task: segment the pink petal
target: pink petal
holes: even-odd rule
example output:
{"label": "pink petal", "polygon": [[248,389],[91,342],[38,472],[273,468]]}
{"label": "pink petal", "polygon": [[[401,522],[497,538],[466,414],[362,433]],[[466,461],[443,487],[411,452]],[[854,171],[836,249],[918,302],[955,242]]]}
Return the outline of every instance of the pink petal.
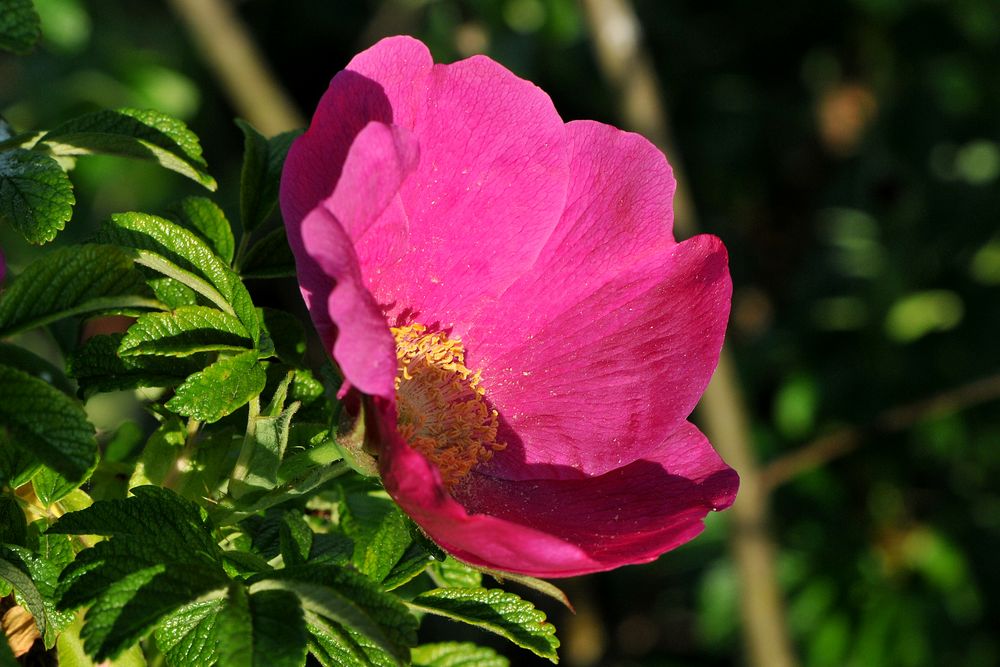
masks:
{"label": "pink petal", "polygon": [[433,63],[425,46],[412,38],[393,38],[384,40],[354,58],[347,68],[336,75],[321,100],[306,133],[296,140],[286,159],[281,186],[281,204],[286,223],[299,221],[320,202],[332,194],[338,182],[348,152],[358,133],[372,121],[410,127],[413,115],[400,111],[414,108],[417,100],[423,100],[420,83],[430,70]]}
{"label": "pink petal", "polygon": [[[305,302],[322,341],[340,365],[346,379],[361,391],[369,394],[393,397],[396,369],[395,344],[378,305],[363,284],[357,257],[348,232],[362,233],[375,221],[396,194],[400,184],[417,162],[416,145],[403,128],[371,122],[357,135],[346,157],[336,191],[312,210],[297,225],[291,210],[285,214],[290,245],[296,258],[298,279]],[[295,172],[286,170],[283,183],[293,182]]]}
{"label": "pink petal", "polygon": [[701,533],[706,512],[727,508],[735,497],[738,476],[721,461],[700,432],[687,422],[672,437],[652,448],[650,457],[590,479],[509,481],[474,474],[458,493],[461,504],[444,491],[437,470],[397,438],[383,458],[383,482],[398,503],[437,543],[457,557],[475,565],[543,577],[574,576],[649,561]]}
{"label": "pink petal", "polygon": [[[435,65],[427,80],[426,99],[411,129],[421,147],[421,164],[402,186],[398,204],[388,208],[375,233],[355,239],[368,286],[393,319],[401,315],[428,324],[461,327],[482,300],[494,298],[532,265],[558,221],[565,202],[568,174],[565,127],[545,93],[487,58],[476,57],[449,65]],[[385,249],[386,242],[400,248],[399,236],[404,234],[409,250],[405,256],[393,257]]]}
{"label": "pink petal", "polygon": [[[538,318],[545,323],[499,357],[484,365],[473,359],[469,366],[482,369],[486,397],[501,415],[500,439],[508,448],[494,457],[487,471],[493,476],[519,479],[599,475],[643,457],[649,447],[676,430],[699,400],[717,363],[728,316],[731,289],[725,249],[716,237],[699,236],[630,264],[607,283],[590,284],[591,293],[568,305],[560,302],[561,283],[553,276],[552,295],[548,300],[521,303],[526,318],[544,305],[552,311]],[[467,345],[470,359],[477,350],[473,332]],[[512,340],[520,337],[521,331],[514,324],[507,331]]]}

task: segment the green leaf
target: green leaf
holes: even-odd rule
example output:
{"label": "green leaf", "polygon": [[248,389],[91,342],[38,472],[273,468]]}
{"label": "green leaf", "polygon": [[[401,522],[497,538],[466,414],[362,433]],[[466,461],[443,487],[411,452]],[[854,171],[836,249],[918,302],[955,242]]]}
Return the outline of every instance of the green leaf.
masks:
{"label": "green leaf", "polygon": [[440,550],[415,529],[413,535],[413,541],[381,583],[384,590],[393,590],[405,584],[426,570],[428,566],[434,562],[436,558],[435,552]]}
{"label": "green leaf", "polygon": [[31,0],[0,0],[0,45],[0,49],[21,55],[29,54],[40,37],[40,20]]}
{"label": "green leaf", "polygon": [[44,637],[48,630],[48,616],[46,607],[42,596],[31,577],[26,565],[20,557],[20,554],[6,548],[0,548],[0,578],[12,586],[20,603],[31,613],[40,632]]}
{"label": "green leaf", "polygon": [[433,563],[428,570],[431,577],[438,586],[442,587],[465,588],[480,588],[482,581],[481,573],[449,556],[445,561]]}
{"label": "green leaf", "polygon": [[246,436],[251,442],[245,444],[239,460],[237,461],[229,487],[230,493],[234,498],[238,499],[254,491],[263,492],[273,489],[277,483],[278,470],[287,446],[291,420],[298,408],[298,403],[293,403],[288,409],[273,417],[259,416],[252,420]]}
{"label": "green leaf", "polygon": [[362,646],[363,637],[313,614],[306,612],[307,627],[310,634],[309,651],[323,667],[371,667],[375,665],[379,667],[394,667],[399,664],[395,658],[367,642]]}
{"label": "green leaf", "polygon": [[81,552],[62,574],[60,606],[67,608],[90,604],[82,634],[87,652],[99,660],[113,656],[136,641],[167,614],[205,594],[225,586],[228,581],[220,561],[220,551],[199,507],[168,490],[155,487],[140,487],[133,490],[136,496],[123,500],[99,501],[83,510],[66,514],[49,529],[49,533],[103,535],[111,537]]}
{"label": "green leaf", "polygon": [[11,434],[11,442],[36,457],[43,463],[76,482],[81,481],[96,461],[97,447],[94,431],[81,405],[47,383],[16,369],[0,365],[0,425],[7,427]]}
{"label": "green leaf", "polygon": [[[80,485],[80,481],[69,478],[50,468],[42,468],[32,479],[32,486],[40,502],[47,508],[68,495]],[[95,465],[91,466],[84,475],[84,479],[90,479],[96,467],[96,460]]]}
{"label": "green leaf", "polygon": [[247,290],[238,277],[197,234],[163,218],[142,213],[130,212],[113,215],[110,222],[103,227],[100,236],[102,240],[133,248],[139,251],[136,261],[183,283],[201,294],[223,310],[239,318],[255,342],[260,338],[260,322]]}
{"label": "green leaf", "polygon": [[[40,554],[24,547],[10,547],[10,551],[18,556],[19,562],[23,564],[35,587],[41,604],[41,614],[29,604],[24,604],[35,618],[46,648],[51,648],[55,643],[58,633],[73,621],[74,614],[57,610],[56,605],[57,596],[56,592],[59,575],[65,565],[72,556],[67,539],[63,536],[56,536],[53,540],[42,539]],[[55,548],[48,548],[50,542],[57,542]],[[24,596],[25,603],[32,599],[28,596]]]}
{"label": "green leaf", "polygon": [[181,607],[163,618],[158,625],[154,634],[157,646],[164,655],[167,663],[171,667],[211,667],[217,663],[217,648],[218,640],[216,628],[220,612],[225,608],[226,602],[223,598],[191,603]]}
{"label": "green leaf", "polygon": [[288,150],[293,140],[300,134],[301,130],[286,132],[267,139],[245,121],[237,119],[236,123],[243,132],[245,139],[243,164],[241,174],[241,191],[240,210],[243,227],[246,232],[254,230],[267,220],[276,207],[281,170]]}
{"label": "green leaf", "polygon": [[142,275],[134,266],[132,258],[127,250],[107,245],[81,245],[53,250],[31,264],[0,294],[0,337],[5,337],[24,330],[44,325],[62,318],[80,314],[129,307],[157,308],[159,304],[148,297],[149,292]]}
{"label": "green leaf", "polygon": [[169,387],[179,385],[189,376],[202,370],[209,360],[206,354],[182,358],[171,358],[152,356],[130,357],[119,357],[118,352],[123,334],[96,335],[70,356],[68,363],[68,374],[76,379],[84,395],[102,391],[111,391],[141,387]]}
{"label": "green leaf", "polygon": [[413,667],[509,667],[509,661],[492,649],[465,642],[448,642],[442,643],[428,644],[416,647],[412,650],[413,662]]}
{"label": "green leaf", "polygon": [[408,647],[415,644],[417,621],[397,598],[380,590],[378,586],[360,574],[331,565],[310,565],[287,568],[263,575],[252,580],[251,591],[266,590],[285,590],[298,595],[306,612],[339,624],[350,630],[366,637],[380,650],[386,652],[400,662],[406,662],[409,657]]}
{"label": "green leaf", "polygon": [[176,391],[175,396],[164,405],[171,411],[209,423],[217,421],[236,410],[261,393],[266,385],[266,372],[259,362],[255,350],[220,359],[204,370],[188,378]]}
{"label": "green leaf", "polygon": [[39,244],[51,241],[71,217],[75,202],[71,181],[56,159],[24,148],[0,152],[0,222],[10,225],[31,243]]}
{"label": "green leaf", "polygon": [[438,588],[418,595],[408,604],[414,609],[477,626],[503,636],[516,644],[556,663],[559,659],[556,650],[559,646],[554,627],[546,621],[546,616],[531,603],[512,593],[498,589],[466,588]]}
{"label": "green leaf", "polygon": [[125,333],[118,351],[120,356],[146,355],[188,356],[199,352],[245,350],[252,344],[244,327],[236,317],[215,309],[201,306],[188,306],[164,313],[151,313],[141,316]]}
{"label": "green leaf", "polygon": [[382,581],[400,559],[412,541],[408,518],[390,498],[377,492],[369,493],[347,493],[340,505],[341,525],[345,532],[355,543],[353,560],[358,570],[375,581]]}
{"label": "green leaf", "polygon": [[264,590],[248,595],[242,585],[232,585],[225,609],[221,612],[217,627],[219,642],[219,667],[301,667],[305,662],[307,646],[307,633],[301,605],[295,594],[280,590]]}
{"label": "green leaf", "polygon": [[216,182],[205,170],[206,165],[197,136],[182,122],[161,112],[123,108],[118,110],[103,110],[88,114],[69,121],[43,135],[38,142],[56,155],[76,155],[103,154],[150,160],[194,180],[210,190],[216,190]]}
{"label": "green leaf", "polygon": [[240,274],[245,278],[261,279],[291,277],[296,275],[295,260],[288,243],[284,226],[273,229],[250,248],[240,263]]}
{"label": "green leaf", "polygon": [[217,255],[227,263],[232,263],[235,247],[235,242],[231,226],[223,211],[212,200],[205,197],[192,197],[183,198],[170,212],[170,217],[186,228],[199,235],[213,250]]}
{"label": "green leaf", "polygon": [[280,548],[285,566],[301,565],[308,561],[313,547],[314,534],[301,513],[295,510],[291,510],[283,514],[279,530]]}

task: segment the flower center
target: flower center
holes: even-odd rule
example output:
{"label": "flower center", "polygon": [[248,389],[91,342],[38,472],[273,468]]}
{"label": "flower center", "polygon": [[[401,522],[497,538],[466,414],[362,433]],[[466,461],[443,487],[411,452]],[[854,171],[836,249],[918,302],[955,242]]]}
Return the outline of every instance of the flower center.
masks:
{"label": "flower center", "polygon": [[504,449],[505,445],[496,441],[499,414],[486,405],[479,371],[472,372],[464,363],[465,350],[460,340],[450,340],[444,333],[429,333],[423,325],[415,324],[391,329],[396,341],[398,371],[395,383],[398,414],[398,430],[404,439],[438,468],[447,489],[451,490],[478,464],[489,460],[494,452]]}

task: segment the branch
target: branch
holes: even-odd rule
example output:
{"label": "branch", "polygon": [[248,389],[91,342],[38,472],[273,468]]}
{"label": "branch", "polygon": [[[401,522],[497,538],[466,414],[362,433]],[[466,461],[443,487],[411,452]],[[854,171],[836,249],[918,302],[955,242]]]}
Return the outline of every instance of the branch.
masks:
{"label": "branch", "polygon": [[223,0],[168,0],[174,11],[186,24],[197,47],[208,65],[225,90],[238,115],[244,117],[264,135],[269,136],[304,126],[305,122],[294,104],[276,80],[250,36],[246,27],[228,3]]}
{"label": "branch", "polygon": [[1000,374],[996,374],[938,394],[928,398],[884,411],[865,424],[843,428],[811,441],[795,451],[780,457],[769,463],[761,473],[761,481],[767,493],[805,472],[822,466],[856,449],[867,439],[879,434],[895,433],[909,428],[928,416],[952,414],[977,405],[1000,399]]}
{"label": "branch", "polygon": [[[716,372],[699,406],[699,411],[710,439],[723,457],[740,474],[741,484],[736,501],[728,513],[732,526],[730,546],[740,582],[740,610],[747,663],[753,667],[795,667],[797,661],[792,650],[785,619],[785,610],[775,568],[775,544],[769,528],[768,490],[761,483],[757,458],[752,445],[746,402],[740,387],[731,353],[724,347]],[[697,214],[677,150],[671,139],[668,115],[649,56],[643,48],[638,20],[628,0],[581,0],[593,39],[599,66],[621,100],[621,113],[626,126],[647,136],[670,156],[677,183],[675,198],[675,227],[687,237],[697,230]]]}

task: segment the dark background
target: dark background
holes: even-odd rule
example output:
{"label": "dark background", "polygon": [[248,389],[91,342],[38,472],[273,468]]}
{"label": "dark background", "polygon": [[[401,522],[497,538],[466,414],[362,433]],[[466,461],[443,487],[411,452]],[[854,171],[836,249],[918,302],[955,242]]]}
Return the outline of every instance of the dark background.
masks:
{"label": "dark background", "polygon": [[[888,429],[862,430],[853,450],[795,474],[770,495],[776,568],[787,606],[787,625],[801,663],[810,667],[963,665],[973,667],[1000,664],[1000,567],[1000,417],[997,410],[1000,254],[1000,7],[992,0],[863,0],[812,2],[722,2],[637,0],[634,4],[676,141],[667,158],[684,169],[703,230],[722,236],[729,248],[736,291],[729,340],[750,414],[754,455],[768,464],[838,429],[869,426],[891,409],[904,406],[906,419]],[[333,74],[356,52],[387,33],[408,32],[426,41],[440,62],[482,51],[549,91],[564,119],[587,118],[628,126],[613,85],[599,64],[582,7],[572,0],[249,0],[233,3],[280,82],[307,117]],[[43,128],[95,107],[150,106],[182,117],[200,135],[225,208],[235,213],[242,137],[231,118],[238,114],[170,5],[149,0],[35,0],[44,21],[44,41],[32,57],[0,57],[0,112],[19,130]],[[723,513],[709,518],[706,534],[653,564],[563,583],[579,609],[575,617],[549,606],[564,642],[563,659],[567,665],[745,665],[733,542],[742,539]],[[64,240],[86,237],[111,211],[156,210],[197,187],[151,166],[95,157],[81,161],[72,173],[79,203]],[[21,268],[36,251],[3,230],[2,245],[14,270]],[[266,289],[274,300],[296,298],[289,281]],[[527,653],[498,643],[516,665],[536,664]],[[425,626],[429,638],[459,629],[434,623]],[[952,391],[985,377],[980,393]],[[943,394],[940,406],[916,403]]]}

